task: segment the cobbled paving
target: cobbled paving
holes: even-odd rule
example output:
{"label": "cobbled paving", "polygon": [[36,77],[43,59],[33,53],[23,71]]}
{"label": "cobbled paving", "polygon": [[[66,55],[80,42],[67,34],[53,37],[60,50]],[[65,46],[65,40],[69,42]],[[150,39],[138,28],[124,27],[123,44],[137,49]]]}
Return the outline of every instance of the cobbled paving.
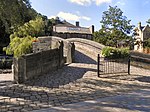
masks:
{"label": "cobbled paving", "polygon": [[103,76],[100,78],[97,77],[97,67],[96,62],[93,57],[86,55],[89,53],[85,52],[81,52],[83,51],[79,49],[76,52],[76,63],[73,63],[62,68],[57,71],[41,76],[36,79],[32,80],[29,81],[24,84],[13,84],[13,82],[9,81],[1,81],[0,84],[0,112],[28,112],[33,110],[37,110],[47,108],[54,106],[61,106],[66,104],[70,104],[84,101],[97,99],[99,98],[103,98],[129,92],[133,90],[137,90],[141,88],[143,88],[150,89],[150,80],[149,82],[150,76],[150,70],[146,70],[141,68],[131,67],[131,75],[123,74],[115,74],[107,75]]}

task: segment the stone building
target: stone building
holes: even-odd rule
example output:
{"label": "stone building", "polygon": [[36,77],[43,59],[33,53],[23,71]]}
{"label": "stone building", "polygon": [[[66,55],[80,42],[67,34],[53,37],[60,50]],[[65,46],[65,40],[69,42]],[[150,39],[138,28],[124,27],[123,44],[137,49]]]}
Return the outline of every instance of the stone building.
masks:
{"label": "stone building", "polygon": [[150,38],[150,29],[149,25],[143,26],[142,27],[141,22],[139,22],[138,25],[139,26],[134,29],[135,33],[135,38],[134,36],[135,41],[134,50],[143,51],[143,42],[149,38]]}
{"label": "stone building", "polygon": [[90,39],[90,40],[92,39],[92,35],[94,32],[94,28],[93,24],[92,26],[88,28],[82,27],[79,25],[79,22],[76,22],[76,25],[74,25],[70,23],[65,20],[64,21],[60,21],[58,17],[57,17],[55,21],[56,21],[56,23],[53,27],[53,34],[51,35],[56,36],[66,39],[69,38],[79,38]]}

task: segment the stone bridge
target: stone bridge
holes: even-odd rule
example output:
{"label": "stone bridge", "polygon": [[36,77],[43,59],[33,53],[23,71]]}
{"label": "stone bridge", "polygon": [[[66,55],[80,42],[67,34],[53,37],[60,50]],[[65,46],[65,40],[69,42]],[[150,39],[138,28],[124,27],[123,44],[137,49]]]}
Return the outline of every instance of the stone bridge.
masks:
{"label": "stone bridge", "polygon": [[[144,99],[144,101],[149,103],[144,105],[145,104],[138,103],[138,105],[142,105],[144,108],[137,108],[136,105],[132,105],[132,108],[129,108],[129,101],[121,102],[113,102],[105,101],[101,102],[101,106],[97,106],[100,104],[96,104],[95,105],[96,99],[99,99],[117,95],[130,92],[130,91],[142,89],[150,89],[150,80],[149,82],[150,76],[150,70],[146,70],[141,68],[131,67],[131,75],[123,74],[111,74],[110,76],[106,76],[102,78],[97,78],[97,66],[96,64],[97,54],[101,52],[101,50],[104,46],[95,42],[88,40],[76,38],[71,39],[67,39],[68,42],[74,42],[76,47],[75,56],[75,62],[65,66],[57,71],[52,72],[41,76],[33,80],[28,81],[24,84],[13,84],[12,80],[12,74],[0,74],[0,112],[5,112],[9,111],[16,112],[26,112],[30,111],[41,112],[41,111],[46,112],[46,110],[40,110],[48,108],[47,112],[58,112],[69,111],[67,112],[75,111],[80,112],[85,110],[87,111],[93,109],[92,111],[111,111],[109,112],[115,111],[124,111],[128,111],[132,110],[139,111],[147,111],[150,106],[149,98],[145,98],[141,96],[134,100]],[[88,106],[79,106],[77,102],[86,102],[87,100]],[[69,104],[77,104],[73,107]],[[91,104],[95,104],[94,106],[90,107]],[[134,96],[137,94],[135,93],[132,95]]]}

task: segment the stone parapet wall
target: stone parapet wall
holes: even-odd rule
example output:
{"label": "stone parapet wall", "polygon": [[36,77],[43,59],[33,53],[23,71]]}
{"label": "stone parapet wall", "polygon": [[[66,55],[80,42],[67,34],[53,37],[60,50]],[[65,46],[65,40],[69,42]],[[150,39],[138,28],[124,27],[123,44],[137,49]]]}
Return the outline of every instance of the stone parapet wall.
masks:
{"label": "stone parapet wall", "polygon": [[53,32],[53,36],[55,36],[60,37],[64,39],[73,38],[80,38],[92,40],[93,36],[92,34],[80,33],[67,33],[69,32],[63,33]]}
{"label": "stone parapet wall", "polygon": [[67,65],[68,64],[72,63],[74,59],[73,60],[74,55],[73,57],[75,50],[75,46],[73,42],[70,42],[65,39],[59,37],[53,36],[49,36],[45,37],[38,37],[38,42],[33,43],[33,52],[37,52],[46,50],[53,49],[57,48],[57,47],[60,43],[61,40],[63,43],[63,56],[65,57],[66,61]]}
{"label": "stone parapet wall", "polygon": [[57,70],[57,69],[62,67],[64,65],[63,48],[63,43],[61,42],[59,47],[58,48],[49,50],[36,53],[30,54],[23,56],[18,59],[14,59],[14,76],[15,82],[20,83],[24,83],[26,81],[38,76],[43,75],[52,71]]}
{"label": "stone parapet wall", "polygon": [[131,56],[135,57],[144,58],[142,59],[147,59],[148,60],[149,59],[150,61],[150,54],[147,54],[139,52],[132,51],[130,52]]}
{"label": "stone parapet wall", "polygon": [[81,49],[87,52],[87,54],[90,54],[92,56],[97,56],[97,54],[100,54],[102,49],[105,47],[105,46],[101,44],[87,39],[75,38],[70,38],[72,39],[67,39],[67,41],[74,42],[74,43],[76,47],[77,48]]}
{"label": "stone parapet wall", "polygon": [[138,52],[132,51],[130,52],[131,56],[131,58],[132,64],[131,62],[132,65],[145,68],[150,69],[150,54],[146,54]]}

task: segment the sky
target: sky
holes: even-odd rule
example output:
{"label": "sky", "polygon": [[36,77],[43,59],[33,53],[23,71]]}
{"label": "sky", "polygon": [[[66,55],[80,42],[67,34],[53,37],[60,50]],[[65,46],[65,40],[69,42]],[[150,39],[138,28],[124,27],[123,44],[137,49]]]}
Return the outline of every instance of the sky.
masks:
{"label": "sky", "polygon": [[62,20],[65,20],[75,25],[75,22],[78,21],[80,22],[80,26],[85,27],[89,27],[92,25],[96,26],[95,27],[95,31],[98,31],[101,27],[100,20],[101,22],[102,18],[103,12],[108,10],[109,6],[116,6],[122,10],[123,12],[123,16],[126,16],[128,20],[131,20],[131,24],[137,26],[137,25],[140,21],[142,24],[142,25],[146,25],[146,22],[149,18],[150,20],[150,0],[30,0],[32,7],[33,8],[38,12],[42,14],[47,16],[49,18],[53,18],[58,17]]}

